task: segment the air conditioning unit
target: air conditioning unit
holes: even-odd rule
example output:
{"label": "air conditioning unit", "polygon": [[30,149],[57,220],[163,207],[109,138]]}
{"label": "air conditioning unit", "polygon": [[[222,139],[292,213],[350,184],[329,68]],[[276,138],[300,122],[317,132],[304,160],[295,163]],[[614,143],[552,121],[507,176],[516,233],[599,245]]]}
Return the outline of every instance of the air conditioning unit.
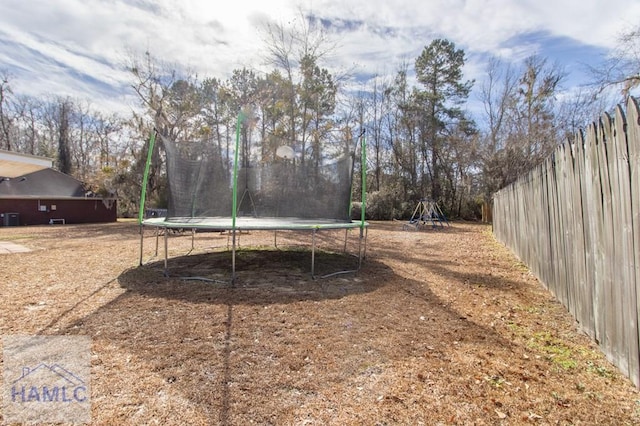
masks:
{"label": "air conditioning unit", "polygon": [[4,226],[19,226],[20,224],[20,217],[19,213],[4,213],[3,216],[4,216],[3,223]]}

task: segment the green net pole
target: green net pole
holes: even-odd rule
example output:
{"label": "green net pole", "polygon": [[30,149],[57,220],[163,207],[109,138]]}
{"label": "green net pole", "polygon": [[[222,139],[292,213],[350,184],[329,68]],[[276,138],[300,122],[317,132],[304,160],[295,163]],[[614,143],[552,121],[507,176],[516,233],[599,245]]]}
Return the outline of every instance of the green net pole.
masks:
{"label": "green net pole", "polygon": [[357,147],[357,140],[351,157],[352,161],[351,164],[350,177],[349,206],[348,204],[347,218],[350,222],[352,219],[353,206],[354,186],[354,179],[356,159]]}
{"label": "green net pole", "polygon": [[366,196],[366,171],[367,167],[366,156],[366,141],[364,129],[361,135],[361,207],[361,216],[359,237],[358,244],[358,271],[360,270],[362,262],[363,256],[362,246],[364,240],[365,253],[366,251],[365,226]]}
{"label": "green net pole", "polygon": [[366,139],[364,133],[362,135],[361,151],[362,149],[361,158],[361,181],[362,191],[361,198],[362,202],[361,209],[361,225],[360,223],[361,231],[364,227],[365,221],[366,199]]}
{"label": "green net pole", "polygon": [[235,150],[234,157],[233,176],[232,197],[232,227],[234,230],[236,226],[237,208],[237,190],[238,170],[239,152],[240,140],[241,126],[243,119],[243,114],[244,113],[240,112],[237,119],[236,134]]}
{"label": "green net pole", "polygon": [[353,183],[354,168],[353,164],[355,164],[355,154],[352,158],[351,180],[350,190],[349,197],[349,202],[347,216],[347,220],[351,220],[352,216],[353,206],[353,188],[354,190]]}
{"label": "green net pole", "polygon": [[141,191],[140,205],[138,219],[139,224],[141,224],[143,220],[144,216],[144,208],[146,199],[146,195],[150,165],[152,157],[155,142],[156,134],[155,130],[151,132],[151,133],[147,155],[146,165],[145,166]]}
{"label": "green net pole", "polygon": [[144,235],[142,222],[144,217],[144,211],[148,178],[151,160],[154,147],[156,134],[155,130],[151,132],[145,168],[143,176],[143,180],[142,184],[140,202],[138,220],[140,231],[140,248],[139,265],[142,266],[143,258],[143,241]]}
{"label": "green net pole", "polygon": [[232,275],[231,279],[232,285],[235,281],[236,245],[236,229],[237,207],[237,191],[238,169],[240,138],[241,125],[244,117],[242,111],[238,115],[236,130],[236,138],[234,158],[233,173],[232,198]]}

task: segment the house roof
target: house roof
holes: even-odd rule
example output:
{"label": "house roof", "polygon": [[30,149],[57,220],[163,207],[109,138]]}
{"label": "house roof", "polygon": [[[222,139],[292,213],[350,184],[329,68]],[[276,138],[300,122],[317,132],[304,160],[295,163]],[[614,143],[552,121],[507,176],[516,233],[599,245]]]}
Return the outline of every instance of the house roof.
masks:
{"label": "house roof", "polygon": [[40,170],[15,177],[4,177],[0,178],[0,198],[85,198],[85,188],[81,182],[70,176],[49,168]]}
{"label": "house roof", "polygon": [[0,150],[0,199],[22,199],[26,198],[55,199],[79,198],[86,199],[115,199],[115,197],[100,197],[87,190],[82,182],[68,175],[51,168],[53,161],[47,158]]}
{"label": "house roof", "polygon": [[53,161],[47,158],[13,152],[10,151],[0,150],[0,178],[15,178],[26,175],[30,173],[52,167]]}
{"label": "house roof", "polygon": [[2,160],[0,158],[0,178],[6,177],[7,178],[15,178],[40,170],[47,168],[38,165],[18,163]]}

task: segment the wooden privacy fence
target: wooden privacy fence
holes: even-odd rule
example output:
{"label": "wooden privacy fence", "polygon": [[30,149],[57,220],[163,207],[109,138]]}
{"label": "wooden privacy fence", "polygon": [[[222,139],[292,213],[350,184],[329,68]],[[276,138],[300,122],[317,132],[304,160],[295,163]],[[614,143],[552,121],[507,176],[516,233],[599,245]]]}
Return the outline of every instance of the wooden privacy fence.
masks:
{"label": "wooden privacy fence", "polygon": [[576,135],[575,142],[562,145],[541,165],[494,195],[493,222],[494,236],[517,255],[571,313],[586,332],[598,343],[608,359],[633,381],[636,386],[640,386],[640,339],[639,334],[640,278],[640,113],[637,100],[631,97],[626,104],[626,115],[622,105],[616,108],[614,116],[603,114],[598,123],[591,124],[586,131]]}

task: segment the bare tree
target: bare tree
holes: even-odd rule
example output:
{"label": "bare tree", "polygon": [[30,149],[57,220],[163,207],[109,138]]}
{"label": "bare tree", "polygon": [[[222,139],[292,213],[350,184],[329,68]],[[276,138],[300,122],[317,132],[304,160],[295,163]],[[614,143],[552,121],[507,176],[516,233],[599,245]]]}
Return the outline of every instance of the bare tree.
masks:
{"label": "bare tree", "polygon": [[[175,130],[182,115],[180,113],[181,106],[174,102],[173,106],[178,106],[178,110],[171,111],[170,95],[179,95],[181,89],[186,89],[183,79],[179,79],[177,69],[151,55],[147,50],[142,57],[132,52],[128,59],[127,67],[133,76],[132,88],[138,96],[140,102],[151,119],[154,126],[166,136]],[[176,85],[175,91],[170,90]]]}
{"label": "bare tree", "polygon": [[498,189],[503,183],[502,175],[504,164],[499,160],[507,140],[510,111],[517,88],[518,80],[512,67],[504,64],[496,58],[492,58],[488,63],[486,73],[487,77],[483,82],[480,89],[480,98],[484,107],[484,116],[486,124],[486,134],[482,149],[482,166],[484,186],[485,190],[484,194],[486,201],[490,198],[492,193]]}
{"label": "bare tree", "polygon": [[418,183],[418,123],[417,114],[413,104],[413,97],[408,78],[409,68],[408,63],[403,63],[400,67],[392,84],[388,91],[388,98],[393,104],[393,112],[388,116],[387,125],[392,154],[398,173],[403,179],[403,186],[407,188],[406,192],[412,192],[416,190]]}
{"label": "bare tree", "polygon": [[[327,113],[327,106],[335,102],[335,87],[333,75],[319,65],[335,48],[335,43],[332,42],[320,23],[311,16],[307,16],[300,9],[298,17],[288,24],[268,22],[263,29],[263,38],[267,53],[265,59],[267,64],[282,72],[286,87],[282,101],[286,104],[286,135],[291,144],[299,143],[303,161],[308,143],[307,139],[315,137],[310,127],[313,121],[318,131],[320,118]],[[313,140],[308,144],[314,147]]]}
{"label": "bare tree", "polygon": [[517,74],[509,67],[495,60],[489,63],[488,78],[482,87],[481,96],[485,110],[485,115],[488,126],[482,149],[484,181],[484,194],[486,199],[496,190],[512,182],[548,156],[563,139],[558,114],[558,108],[556,100],[560,86],[565,74],[558,66],[547,63],[547,59],[537,56],[532,56],[525,59],[521,71]]}
{"label": "bare tree", "polygon": [[613,87],[618,89],[623,99],[630,95],[632,91],[640,86],[640,24],[638,26],[623,33],[619,37],[617,41],[617,45],[610,56],[604,62],[601,66],[589,68],[593,77],[592,87],[596,89],[596,96],[600,95],[608,89]]}
{"label": "bare tree", "polygon": [[13,94],[13,93],[9,84],[9,77],[8,72],[2,72],[0,75],[0,149],[12,150],[12,138],[11,131],[14,118],[9,106],[10,98]]}
{"label": "bare tree", "polygon": [[484,117],[486,121],[489,141],[489,154],[492,154],[503,147],[504,141],[504,134],[507,123],[509,111],[509,106],[512,100],[517,87],[517,78],[512,68],[508,65],[504,65],[496,58],[491,58],[488,64],[486,72],[487,77],[483,82],[480,89],[480,98],[484,107]]}
{"label": "bare tree", "polygon": [[571,93],[561,99],[558,103],[558,107],[556,113],[556,119],[558,123],[559,138],[563,140],[573,140],[574,136],[581,130],[586,129],[590,123],[597,121],[602,112],[608,109],[605,99],[599,97],[594,99],[592,91],[581,87],[577,92]]}
{"label": "bare tree", "polygon": [[546,158],[555,148],[559,143],[555,119],[555,99],[561,82],[566,74],[556,65],[549,65],[546,59],[535,55],[525,59],[523,72],[520,79],[516,99],[517,104],[514,110],[516,119],[515,124],[525,145],[524,152],[528,160],[534,165]]}

